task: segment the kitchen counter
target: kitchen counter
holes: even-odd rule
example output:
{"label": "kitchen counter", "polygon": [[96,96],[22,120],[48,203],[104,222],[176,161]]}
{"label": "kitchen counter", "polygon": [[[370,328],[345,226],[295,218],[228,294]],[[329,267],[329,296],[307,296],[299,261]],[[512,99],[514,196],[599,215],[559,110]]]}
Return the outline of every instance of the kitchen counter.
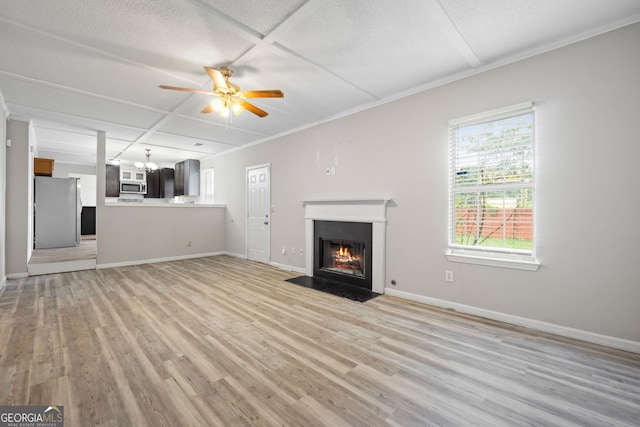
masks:
{"label": "kitchen counter", "polygon": [[182,208],[226,208],[226,204],[212,204],[190,203],[183,203],[167,202],[149,199],[146,199],[142,202],[129,202],[119,201],[115,198],[111,199],[107,198],[105,201],[105,207],[151,207]]}

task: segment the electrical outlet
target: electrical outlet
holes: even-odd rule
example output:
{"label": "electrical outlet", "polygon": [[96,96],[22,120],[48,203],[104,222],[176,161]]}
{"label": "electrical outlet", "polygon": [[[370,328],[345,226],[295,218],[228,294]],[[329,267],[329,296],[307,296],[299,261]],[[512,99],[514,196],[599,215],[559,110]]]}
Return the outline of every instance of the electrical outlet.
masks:
{"label": "electrical outlet", "polygon": [[192,241],[187,241],[186,245],[187,247],[191,247],[192,243]]}
{"label": "electrical outlet", "polygon": [[445,271],[445,280],[448,282],[453,282],[454,280],[453,271],[449,270]]}
{"label": "electrical outlet", "polygon": [[291,254],[294,255],[296,254],[296,250],[295,247],[292,247],[291,250]]}

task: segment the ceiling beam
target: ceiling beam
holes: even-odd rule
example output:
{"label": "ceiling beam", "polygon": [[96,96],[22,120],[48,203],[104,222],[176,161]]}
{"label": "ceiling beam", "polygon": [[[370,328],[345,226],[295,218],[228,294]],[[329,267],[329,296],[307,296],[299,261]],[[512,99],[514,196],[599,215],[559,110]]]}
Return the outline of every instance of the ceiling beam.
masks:
{"label": "ceiling beam", "polygon": [[460,32],[445,9],[442,5],[439,0],[430,0],[424,3],[429,12],[430,17],[432,18],[443,32],[445,36],[454,46],[457,50],[464,58],[469,65],[475,68],[483,65],[483,63],[473,50],[470,45]]}
{"label": "ceiling beam", "polygon": [[236,63],[244,63],[248,62],[260,52],[267,49],[277,48],[275,40],[284,34],[290,31],[310,16],[311,16],[325,4],[321,1],[317,0],[308,0],[296,10],[287,16],[268,33],[255,42],[253,47],[246,51],[233,62]]}

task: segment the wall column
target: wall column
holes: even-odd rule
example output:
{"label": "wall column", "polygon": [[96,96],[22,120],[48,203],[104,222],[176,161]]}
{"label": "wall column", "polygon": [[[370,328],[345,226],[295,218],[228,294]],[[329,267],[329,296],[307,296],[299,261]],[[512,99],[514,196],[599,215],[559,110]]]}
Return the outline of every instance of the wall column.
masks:
{"label": "wall column", "polygon": [[32,166],[31,144],[29,138],[29,123],[25,121],[10,119],[7,124],[7,138],[12,140],[11,147],[6,148],[6,224],[10,225],[6,227],[6,270],[8,278],[18,278],[28,276],[28,260],[30,249],[29,243],[34,237],[29,235],[32,208],[29,206],[33,199],[31,192],[33,179]]}

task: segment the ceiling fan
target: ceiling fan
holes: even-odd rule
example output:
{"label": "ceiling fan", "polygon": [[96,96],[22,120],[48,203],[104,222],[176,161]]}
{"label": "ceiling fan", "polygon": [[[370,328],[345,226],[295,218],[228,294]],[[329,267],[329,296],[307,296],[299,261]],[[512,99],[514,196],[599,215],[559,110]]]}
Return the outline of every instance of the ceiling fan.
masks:
{"label": "ceiling fan", "polygon": [[213,83],[213,90],[209,91],[172,86],[162,85],[158,87],[165,89],[182,91],[212,95],[218,95],[216,99],[202,109],[201,113],[206,114],[217,112],[223,117],[227,117],[231,114],[237,114],[245,109],[261,117],[268,116],[267,112],[244,100],[247,98],[283,98],[285,94],[280,90],[259,90],[241,91],[239,86],[229,81],[229,77],[231,77],[234,71],[225,66],[218,69],[205,66],[204,68],[210,77]]}

